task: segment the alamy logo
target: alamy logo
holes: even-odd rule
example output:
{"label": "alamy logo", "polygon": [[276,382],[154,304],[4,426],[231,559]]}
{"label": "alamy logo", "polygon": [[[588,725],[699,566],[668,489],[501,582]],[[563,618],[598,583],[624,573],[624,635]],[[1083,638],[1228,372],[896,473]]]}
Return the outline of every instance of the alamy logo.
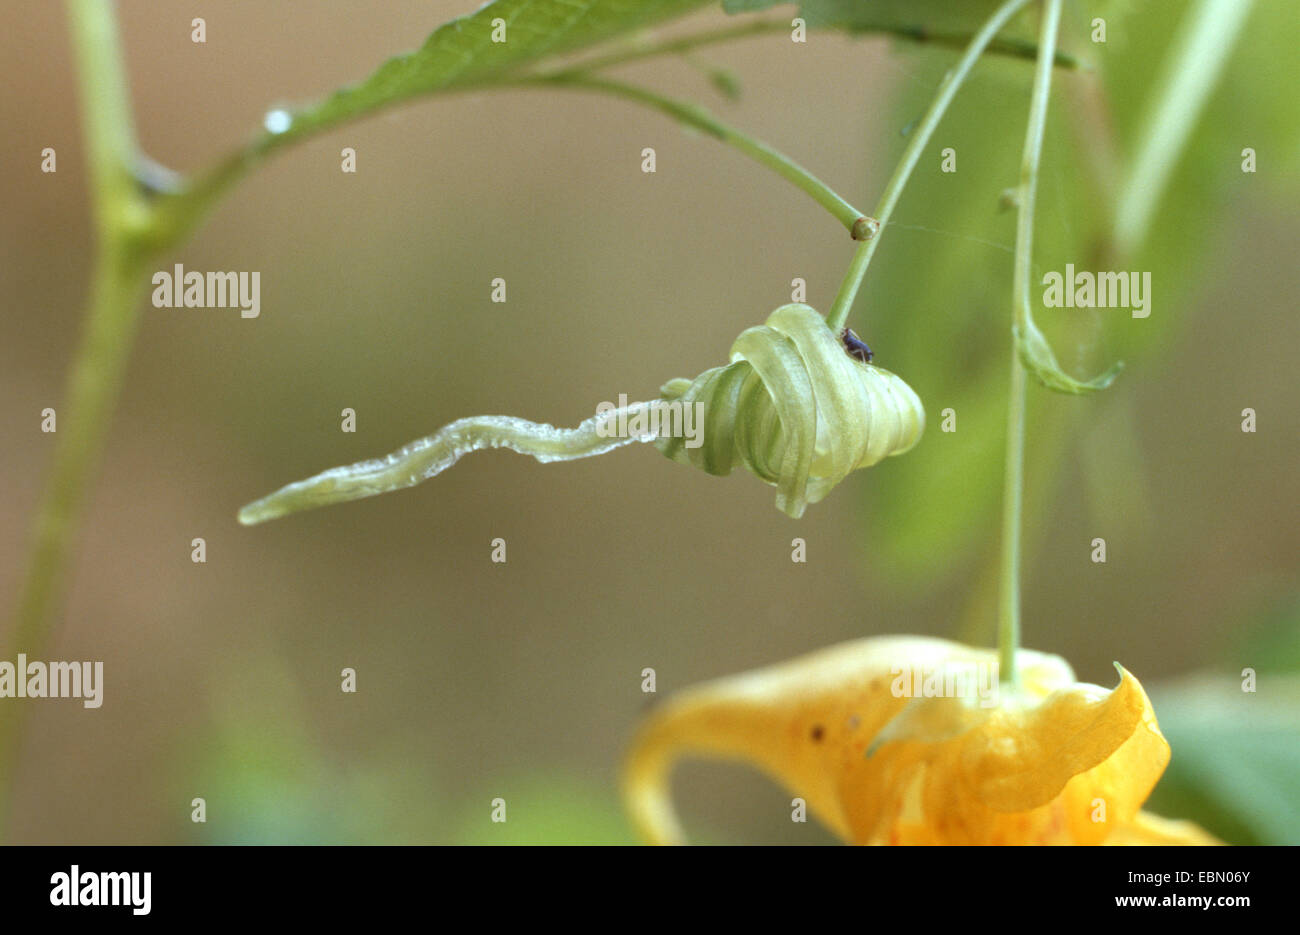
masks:
{"label": "alamy logo", "polygon": [[627,394],[620,394],[618,404],[603,402],[596,407],[597,417],[605,416],[596,424],[597,436],[604,438],[629,438],[646,439],[658,437],[679,437],[685,439],[684,446],[692,450],[702,446],[702,425],[704,417],[704,403],[696,401],[690,405],[679,400],[656,400],[642,404],[629,404]]}
{"label": "alamy logo", "polygon": [[997,664],[981,662],[952,662],[942,666],[895,666],[891,668],[891,694],[897,698],[959,698],[971,701],[978,699],[979,706],[988,708],[997,706],[999,687]]}
{"label": "alamy logo", "polygon": [[50,905],[67,907],[90,906],[130,906],[134,915],[149,915],[151,908],[151,872],[81,872],[78,864],[73,864],[68,872],[55,872],[50,879],[52,886],[50,897]]}
{"label": "alamy logo", "polygon": [[1132,318],[1147,318],[1151,310],[1151,272],[1097,272],[1081,271],[1076,273],[1073,264],[1067,264],[1064,274],[1055,271],[1047,273],[1041,282],[1044,286],[1043,305],[1048,308],[1132,308]]}
{"label": "alamy logo", "polygon": [[260,272],[214,272],[184,271],[182,264],[176,264],[172,272],[161,270],[154,274],[151,281],[155,288],[152,295],[152,305],[157,308],[240,308],[242,318],[257,318],[260,313]]}
{"label": "alamy logo", "polygon": [[38,661],[28,662],[26,655],[19,653],[16,664],[8,661],[0,661],[0,698],[82,698],[84,708],[99,708],[103,700],[103,662],[70,662],[54,661],[47,663]]}

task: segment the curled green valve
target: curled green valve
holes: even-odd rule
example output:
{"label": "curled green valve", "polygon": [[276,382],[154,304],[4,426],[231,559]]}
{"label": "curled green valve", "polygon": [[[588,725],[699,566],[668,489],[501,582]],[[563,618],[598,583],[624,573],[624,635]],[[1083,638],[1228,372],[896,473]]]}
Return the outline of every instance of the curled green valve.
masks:
{"label": "curled green valve", "polygon": [[[796,518],[851,472],[913,448],[924,430],[924,410],[916,394],[897,376],[871,364],[864,345],[845,345],[813,308],[794,303],[775,310],[764,325],[745,330],[732,345],[732,363],[706,371],[694,380],[676,379],[663,386],[661,399],[602,409],[574,429],[564,429],[503,415],[464,418],[383,458],[333,469],[287,486],[242,508],[239,521],[252,525],[306,509],[362,498],[412,486],[449,468],[466,453],[485,448],[509,448],[543,462],[591,457],[632,442],[654,442],[667,457],[717,475],[728,475],[737,463],[777,489],[776,507]],[[664,432],[655,409],[666,406],[700,415],[691,439]],[[632,431],[615,431],[628,425],[640,426]]]}
{"label": "curled green valve", "polygon": [[661,438],[655,443],[666,456],[714,474],[728,475],[737,462],[764,481],[777,486],[776,507],[796,519],[810,503],[818,502],[853,470],[874,465],[887,456],[905,453],[917,443],[924,429],[924,408],[914,391],[897,376],[862,360],[863,354],[851,345],[846,346],[815,309],[794,303],[775,310],[764,325],[748,329],[732,344],[732,364],[707,370],[693,381],[678,378],[661,388],[666,399],[704,403],[703,445],[692,450],[679,438]]}

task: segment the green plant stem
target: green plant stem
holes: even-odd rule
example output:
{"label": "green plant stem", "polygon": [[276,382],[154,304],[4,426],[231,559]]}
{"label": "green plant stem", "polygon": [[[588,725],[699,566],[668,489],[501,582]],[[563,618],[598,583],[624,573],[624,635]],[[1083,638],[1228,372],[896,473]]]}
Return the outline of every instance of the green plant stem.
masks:
{"label": "green plant stem", "polygon": [[771,170],[803,191],[824,208],[853,234],[857,223],[864,215],[813,174],[783,154],[743,132],[717,119],[699,105],[670,98],[637,86],[578,73],[562,73],[550,76],[521,79],[505,85],[511,87],[534,88],[541,87],[570,88],[605,93],[652,107],[681,122],[705,132]]}
{"label": "green plant stem", "polygon": [[[1000,681],[1013,686],[1018,684],[1017,654],[1021,632],[1021,551],[1027,375],[1013,338],[1011,352],[1011,383],[1009,391],[999,599],[998,645]],[[1012,304],[1015,324],[1022,327],[1028,322],[1032,277],[1033,238],[1037,181],[1051,87],[1051,54],[1056,47],[1062,0],[1044,0],[1037,60],[1020,171]]]}
{"label": "green plant stem", "polygon": [[[22,652],[36,658],[49,642],[86,484],[98,461],[138,321],[145,257],[139,235],[150,226],[149,208],[135,182],[132,170],[137,158],[129,95],[121,59],[113,4],[99,0],[68,0],[67,9],[77,63],[96,240],[96,259],[84,329],[58,417],[57,443],[50,477],[36,513],[30,553],[12,629],[7,634],[5,659]],[[0,840],[5,839],[23,708],[9,704],[0,716]]]}
{"label": "green plant stem", "polygon": [[1128,258],[1143,244],[1156,207],[1210,93],[1218,81],[1252,6],[1252,0],[1198,0],[1185,16],[1177,32],[1148,113],[1138,125],[1144,132],[1119,191],[1114,232],[1115,249],[1119,258]]}
{"label": "green plant stem", "polygon": [[1021,554],[1027,373],[1017,356],[1013,345],[1007,423],[1007,443],[1005,459],[997,638],[1000,682],[1012,685],[1018,685],[1016,655],[1020,645],[1021,621],[1021,597],[1020,576]]}
{"label": "green plant stem", "polygon": [[[828,315],[828,325],[837,330],[844,327],[859,288],[896,204],[929,140],[956,93],[981,55],[1000,29],[1032,0],[1006,0],[976,34],[955,66],[945,76],[934,99],[911,138],[872,216],[879,226],[875,235],[865,239],[855,254]],[[1040,46],[1039,63],[1043,59]]]}
{"label": "green plant stem", "polygon": [[[375,110],[360,114],[348,114],[344,119],[320,122],[312,127],[312,132],[291,137],[262,134],[245,146],[230,153],[212,167],[188,177],[180,191],[159,199],[150,243],[157,249],[176,243],[195,228],[222,196],[273,152],[310,139],[315,134],[332,130],[344,122],[374,115]],[[747,37],[788,31],[790,27],[786,21],[759,20],[626,48],[597,56],[557,70],[543,70],[481,80],[456,88],[440,89],[440,93],[488,90],[499,87],[538,86],[552,81],[555,87],[566,82],[576,88],[578,79],[591,79],[593,72],[668,54],[683,54],[706,46]],[[968,43],[966,35],[937,33],[921,29],[883,25],[868,31],[921,43],[962,48]],[[985,52],[1020,58],[1035,58],[1036,50],[1032,44],[1014,40],[994,39],[985,44]],[[1081,68],[1077,58],[1058,52],[1056,65],[1066,68]],[[689,109],[692,105],[683,103],[678,106]]]}

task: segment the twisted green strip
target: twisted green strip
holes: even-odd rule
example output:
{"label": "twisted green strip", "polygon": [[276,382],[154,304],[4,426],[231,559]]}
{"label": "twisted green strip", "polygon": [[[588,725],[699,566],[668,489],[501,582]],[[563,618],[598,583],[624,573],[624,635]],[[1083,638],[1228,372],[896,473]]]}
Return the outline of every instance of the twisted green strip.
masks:
{"label": "twisted green strip", "polygon": [[415,441],[385,457],[331,469],[285,487],[242,508],[237,516],[242,524],[253,525],[296,512],[372,496],[409,487],[438,475],[455,464],[464,454],[487,448],[506,448],[532,456],[541,462],[577,459],[599,455],[635,441],[651,441],[653,437],[612,437],[601,432],[601,425],[623,413],[630,418],[652,403],[634,403],[622,409],[596,415],[570,430],[508,416],[475,416],[452,422],[433,435]]}
{"label": "twisted green strip", "polygon": [[[411,487],[444,471],[470,451],[504,447],[546,462],[595,456],[636,441],[653,441],[667,457],[717,475],[728,475],[737,462],[764,481],[778,487],[776,507],[796,518],[852,471],[908,450],[921,438],[925,414],[916,393],[894,374],[850,357],[821,316],[807,305],[788,305],[774,311],[763,326],[746,329],[733,344],[731,364],[706,371],[694,380],[676,379],[663,386],[662,398],[601,412],[570,430],[507,416],[485,416],[462,419],[383,458],[332,469],[287,486],[242,508],[239,522],[252,525],[296,512]],[[612,429],[619,424],[658,426],[659,420],[637,420],[668,402],[703,417],[693,435],[699,447],[688,447],[686,438],[638,434],[618,438]]]}
{"label": "twisted green strip", "polygon": [[729,474],[736,462],[777,489],[776,507],[794,518],[800,517],[808,504],[818,502],[853,470],[872,466],[888,456],[906,453],[920,440],[925,420],[924,408],[914,391],[893,373],[849,357],[836,334],[813,308],[793,303],[774,310],[764,325],[746,330],[733,343],[731,365],[707,370],[693,381],[677,379],[662,387],[665,399],[704,403],[703,445],[691,450],[678,438],[661,438],[655,443],[668,458],[719,475]]}

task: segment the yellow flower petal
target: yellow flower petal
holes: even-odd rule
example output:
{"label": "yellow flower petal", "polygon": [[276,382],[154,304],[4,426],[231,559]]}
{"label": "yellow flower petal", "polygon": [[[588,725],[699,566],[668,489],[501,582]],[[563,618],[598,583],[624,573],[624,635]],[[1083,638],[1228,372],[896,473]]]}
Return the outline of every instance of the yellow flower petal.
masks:
{"label": "yellow flower petal", "polygon": [[1140,811],[1132,823],[1119,828],[1104,842],[1110,846],[1155,845],[1166,846],[1171,845],[1216,846],[1224,843],[1191,822],[1166,819],[1145,811]]}
{"label": "yellow flower petal", "polygon": [[808,804],[810,811],[844,840],[859,843],[1021,843],[1100,844],[1122,831],[1131,838],[1169,833],[1190,840],[1197,832],[1184,826],[1166,828],[1138,811],[1168,763],[1169,750],[1141,684],[1120,667],[1120,684],[1114,691],[1076,682],[1069,665],[1057,656],[1021,651],[1022,687],[989,695],[997,685],[995,653],[941,640],[917,637],[883,637],[842,644],[787,663],[695,687],[670,700],[651,717],[638,736],[628,762],[624,787],[632,817],[646,839],[665,844],[683,841],[668,792],[671,767],[680,756],[699,755],[739,759],[755,764]]}

